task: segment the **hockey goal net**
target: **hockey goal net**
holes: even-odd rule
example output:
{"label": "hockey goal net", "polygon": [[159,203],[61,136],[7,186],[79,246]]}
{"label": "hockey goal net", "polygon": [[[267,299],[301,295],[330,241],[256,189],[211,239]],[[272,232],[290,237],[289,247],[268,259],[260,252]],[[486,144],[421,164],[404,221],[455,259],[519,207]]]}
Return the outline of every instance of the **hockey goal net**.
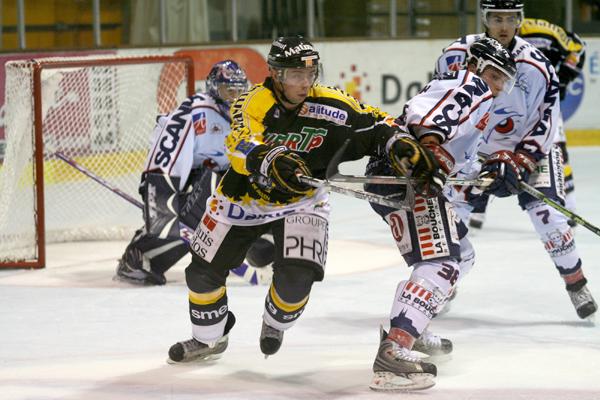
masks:
{"label": "hockey goal net", "polygon": [[6,151],[0,159],[0,267],[18,267],[40,268],[45,266],[45,243],[66,241],[123,239],[129,237],[142,223],[140,210],[56,156],[61,155],[89,171],[101,180],[136,199],[141,172],[146,156],[157,114],[168,112],[194,91],[193,61],[189,58],[173,56],[138,56],[130,57],[97,56],[74,58],[55,58],[7,62],[4,111]]}

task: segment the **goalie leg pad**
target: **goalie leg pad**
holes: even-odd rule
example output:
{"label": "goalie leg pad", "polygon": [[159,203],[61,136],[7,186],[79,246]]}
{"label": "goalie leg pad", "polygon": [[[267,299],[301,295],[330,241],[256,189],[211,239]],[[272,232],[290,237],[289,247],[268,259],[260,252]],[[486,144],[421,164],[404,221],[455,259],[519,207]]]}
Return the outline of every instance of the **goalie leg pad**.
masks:
{"label": "goalie leg pad", "polygon": [[164,239],[177,239],[180,237],[178,224],[179,202],[178,198],[179,178],[157,173],[146,173],[140,188],[140,192],[144,201],[144,208],[143,213],[146,230],[148,234]]}
{"label": "goalie leg pad", "polygon": [[273,239],[270,235],[266,235],[259,238],[252,244],[250,248],[246,254],[246,258],[249,264],[254,267],[258,268],[262,268],[270,264],[274,261],[275,246],[274,245]]}
{"label": "goalie leg pad", "polygon": [[450,258],[459,259],[460,255],[459,227],[461,221],[456,214],[451,204],[442,197],[426,198],[417,197],[413,213],[402,210],[396,210],[386,215],[384,219],[388,223],[397,246],[406,262],[409,266],[422,261],[430,261]]}
{"label": "goalie leg pad", "polygon": [[185,190],[179,196],[179,203],[181,206],[178,214],[180,221],[189,227],[194,228],[197,226],[205,210],[208,197],[210,197],[212,190],[212,181],[214,173],[209,168],[203,168],[198,170],[193,170],[188,179]]}

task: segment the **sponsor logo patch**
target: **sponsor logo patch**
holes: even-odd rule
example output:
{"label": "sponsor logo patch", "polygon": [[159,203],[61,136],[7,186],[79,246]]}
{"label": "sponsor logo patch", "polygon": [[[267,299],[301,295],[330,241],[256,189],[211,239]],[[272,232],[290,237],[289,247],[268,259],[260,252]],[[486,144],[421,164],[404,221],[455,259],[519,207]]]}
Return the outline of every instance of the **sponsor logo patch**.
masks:
{"label": "sponsor logo patch", "polygon": [[206,133],[207,123],[206,113],[203,111],[197,113],[192,116],[194,131],[197,136]]}
{"label": "sponsor logo patch", "polygon": [[348,113],[345,111],[338,108],[317,103],[305,102],[299,114],[301,117],[325,120],[335,123],[339,125],[344,125],[348,117]]}

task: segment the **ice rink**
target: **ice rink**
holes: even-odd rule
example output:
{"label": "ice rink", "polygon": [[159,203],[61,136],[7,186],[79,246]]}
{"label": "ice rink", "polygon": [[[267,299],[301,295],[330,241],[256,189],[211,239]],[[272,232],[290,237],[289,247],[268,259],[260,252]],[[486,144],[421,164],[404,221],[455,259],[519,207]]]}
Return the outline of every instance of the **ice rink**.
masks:
{"label": "ice rink", "polygon": [[[183,272],[187,258],[167,273],[168,283],[165,287],[133,287],[110,280],[127,242],[89,242],[49,245],[46,270],[0,270],[0,399],[120,400],[189,399],[456,399],[575,400],[600,399],[600,326],[578,319],[563,284],[525,214],[516,204],[516,198],[494,200],[483,231],[471,236],[477,252],[477,264],[463,282],[449,313],[435,320],[431,329],[455,342],[452,359],[438,364],[437,384],[433,389],[411,394],[383,394],[370,391],[371,367],[378,345],[378,325],[388,326],[388,314],[397,283],[410,272],[401,259],[386,226],[364,201],[333,195],[329,258],[325,280],[315,285],[306,311],[295,327],[286,332],[281,351],[265,360],[258,346],[263,304],[267,286],[252,287],[231,279],[228,291],[230,309],[237,315],[237,323],[230,335],[229,348],[220,360],[207,365],[166,365],[167,350],[173,343],[191,337]],[[570,149],[577,190],[578,214],[600,226],[600,147]],[[593,296],[600,301],[600,238],[580,226],[576,231],[576,241]]]}

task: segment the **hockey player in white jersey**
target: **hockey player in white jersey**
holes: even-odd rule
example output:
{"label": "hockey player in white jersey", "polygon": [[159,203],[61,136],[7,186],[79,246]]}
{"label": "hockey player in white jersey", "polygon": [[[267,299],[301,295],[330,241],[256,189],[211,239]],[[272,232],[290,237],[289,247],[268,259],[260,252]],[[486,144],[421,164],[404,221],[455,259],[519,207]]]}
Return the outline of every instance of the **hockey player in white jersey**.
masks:
{"label": "hockey player in white jersey", "polygon": [[[225,138],[229,132],[231,120],[229,115],[230,103],[248,88],[248,83],[245,72],[234,61],[226,60],[217,63],[212,67],[206,79],[206,92],[199,92],[186,99],[171,114],[159,116],[154,130],[153,139],[142,176],[140,189],[144,202],[144,218],[145,226],[138,230],[119,261],[115,278],[132,284],[145,285],[162,285],[166,283],[165,272],[188,252],[189,246],[181,237],[185,237],[186,229],[180,230],[179,222],[191,229],[190,237],[204,212],[206,201],[211,194],[212,182],[229,167],[229,161],[225,153]],[[257,267],[264,267],[272,261],[272,243],[261,237],[249,250],[246,258]],[[270,281],[270,268],[257,269],[245,263],[233,271],[256,285],[261,280]]]}
{"label": "hockey player in white jersey", "polygon": [[[523,20],[523,2],[519,0],[480,0],[481,11],[486,33],[468,35],[457,40],[445,49],[436,66],[436,72],[442,73],[464,64],[468,46],[475,41],[485,37],[495,38],[514,56],[517,66],[517,81],[514,90],[509,94],[503,94],[495,101],[483,138],[480,154],[487,158],[483,167],[486,173],[506,173],[504,184],[491,186],[485,193],[503,197],[518,194],[519,205],[526,211],[548,254],[566,285],[566,289],[579,317],[587,318],[596,312],[597,306],[586,285],[587,281],[583,273],[581,260],[575,245],[573,234],[566,217],[553,208],[527,194],[519,191],[519,181],[527,182],[552,199],[564,203],[564,184],[562,155],[559,147],[555,145],[560,110],[558,78],[550,62],[540,51],[516,34]],[[467,271],[463,268],[462,275]]]}
{"label": "hockey player in white jersey", "polygon": [[[476,163],[481,134],[488,120],[490,108],[495,97],[503,92],[510,92],[515,80],[516,66],[510,54],[494,39],[483,38],[468,47],[468,69],[438,75],[417,95],[408,101],[398,123],[405,128],[405,137],[418,139],[436,158],[440,167],[431,185],[414,185],[417,193],[416,204],[412,211],[398,210],[372,204],[375,211],[381,215],[390,228],[395,241],[405,261],[413,270],[409,279],[399,283],[392,306],[389,332],[382,331],[381,342],[373,367],[375,373],[371,386],[373,390],[388,391],[425,389],[434,385],[436,365],[421,360],[411,351],[448,353],[453,349],[450,340],[434,337],[426,329],[431,320],[444,305],[459,277],[461,252],[470,252],[472,248],[466,237],[467,229],[455,213],[445,182],[447,176],[452,176]],[[373,157],[367,167],[367,175],[392,175],[395,169],[406,175],[401,161],[384,157]],[[367,190],[386,195],[400,194],[402,186],[367,184]]]}

